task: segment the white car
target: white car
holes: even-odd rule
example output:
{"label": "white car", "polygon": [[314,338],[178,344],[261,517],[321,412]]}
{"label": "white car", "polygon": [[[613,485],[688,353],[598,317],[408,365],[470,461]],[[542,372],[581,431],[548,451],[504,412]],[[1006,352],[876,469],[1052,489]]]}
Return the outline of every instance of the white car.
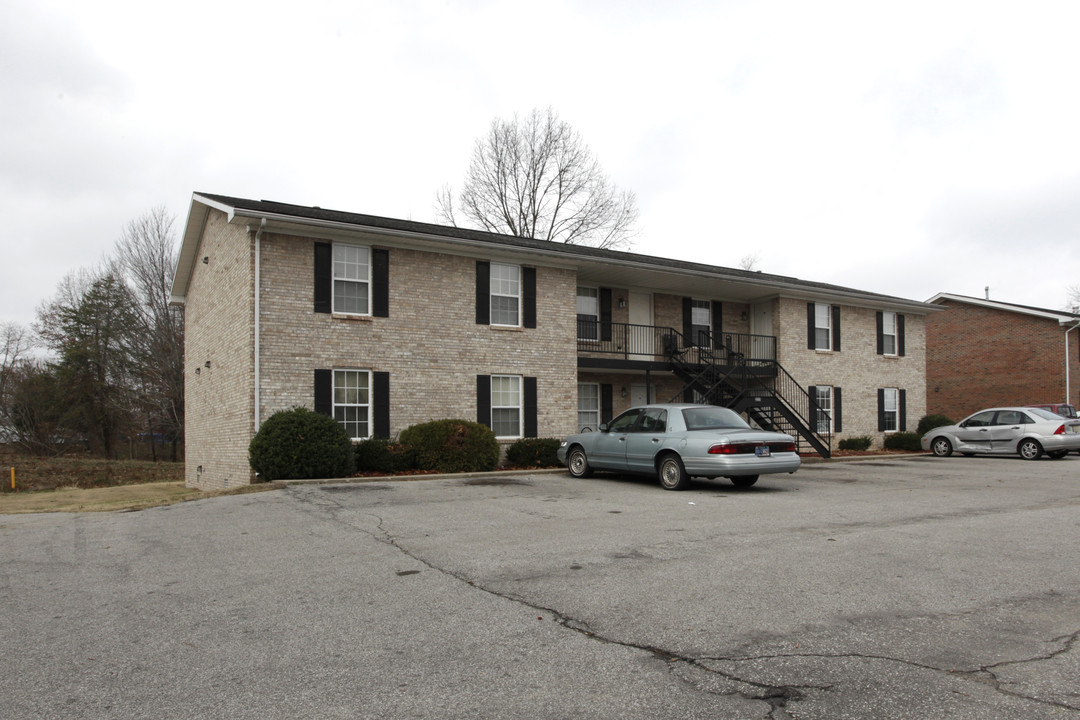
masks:
{"label": "white car", "polygon": [[1002,407],[979,411],[957,424],[932,429],[921,438],[921,447],[939,457],[948,457],[955,451],[967,456],[978,454],[1019,454],[1023,459],[1036,460],[1044,454],[1053,459],[1063,458],[1069,451],[1080,451],[1080,420],[1066,418],[1043,409],[1027,407]]}

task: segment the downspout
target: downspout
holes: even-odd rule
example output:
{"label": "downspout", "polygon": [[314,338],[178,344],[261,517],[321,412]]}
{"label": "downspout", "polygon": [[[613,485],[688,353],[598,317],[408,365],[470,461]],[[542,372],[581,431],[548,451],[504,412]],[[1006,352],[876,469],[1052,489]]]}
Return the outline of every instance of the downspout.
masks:
{"label": "downspout", "polygon": [[261,235],[267,224],[267,220],[264,216],[255,234],[254,301],[254,432],[259,431],[261,424],[261,382],[260,359],[261,321]]}
{"label": "downspout", "polygon": [[1065,365],[1066,387],[1065,402],[1072,405],[1071,390],[1070,363],[1069,342],[1069,333],[1080,326],[1080,320],[1075,325],[1065,330]]}

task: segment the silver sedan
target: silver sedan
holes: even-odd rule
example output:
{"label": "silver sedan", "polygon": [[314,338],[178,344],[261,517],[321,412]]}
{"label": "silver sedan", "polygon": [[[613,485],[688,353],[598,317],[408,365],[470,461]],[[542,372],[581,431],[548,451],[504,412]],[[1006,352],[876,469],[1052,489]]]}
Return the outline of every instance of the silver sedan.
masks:
{"label": "silver sedan", "polygon": [[1053,459],[1064,457],[1069,451],[1080,450],[1080,420],[1066,418],[1043,409],[1027,407],[1003,407],[979,411],[957,424],[932,429],[921,438],[922,449],[941,457],[948,457],[955,451],[967,456],[978,454],[1019,454],[1023,459],[1036,460],[1044,454]]}
{"label": "silver sedan", "polygon": [[567,437],[556,454],[574,477],[587,477],[595,470],[609,470],[657,476],[665,489],[682,490],[692,477],[727,477],[738,487],[752,486],[761,474],[795,472],[801,464],[794,438],[789,435],[753,429],[734,411],[722,407],[686,404],[666,404],[631,408],[607,424],[601,424],[598,432],[581,433]]}

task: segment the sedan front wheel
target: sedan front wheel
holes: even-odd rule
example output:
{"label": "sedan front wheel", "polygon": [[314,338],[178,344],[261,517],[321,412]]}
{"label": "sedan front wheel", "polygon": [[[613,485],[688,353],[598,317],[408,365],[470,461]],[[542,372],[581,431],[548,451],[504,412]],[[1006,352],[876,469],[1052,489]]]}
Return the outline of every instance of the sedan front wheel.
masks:
{"label": "sedan front wheel", "polygon": [[583,449],[579,447],[576,447],[570,451],[567,462],[569,471],[572,476],[578,478],[588,478],[592,473],[592,469],[588,462],[587,457]]}
{"label": "sedan front wheel", "polygon": [[943,437],[935,438],[931,444],[931,449],[934,455],[940,457],[947,457],[951,455],[953,451],[952,445],[948,439]]}

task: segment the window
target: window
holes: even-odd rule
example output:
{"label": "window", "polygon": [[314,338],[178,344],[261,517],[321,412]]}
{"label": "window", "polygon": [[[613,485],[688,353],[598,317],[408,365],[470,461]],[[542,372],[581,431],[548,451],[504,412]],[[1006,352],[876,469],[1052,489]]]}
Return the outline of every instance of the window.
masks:
{"label": "window", "polygon": [[599,384],[593,383],[578,383],[578,432],[589,430],[596,431],[600,423],[601,401]]}
{"label": "window", "polygon": [[887,355],[897,355],[897,317],[895,312],[882,312],[882,354]]}
{"label": "window", "polygon": [[831,320],[832,314],[830,305],[819,303],[814,303],[815,330],[814,334],[815,342],[815,348],[821,350],[828,350],[832,349],[831,343],[832,331],[832,325]]}
{"label": "window", "polygon": [[522,437],[522,430],[521,376],[506,376],[492,375],[491,380],[491,427],[497,437]]}
{"label": "window", "polygon": [[645,432],[662,433],[666,431],[667,411],[659,408],[651,408],[646,410],[639,425],[636,429],[637,432]]}
{"label": "window", "polygon": [[577,335],[580,340],[599,340],[599,292],[597,288],[578,286],[577,291],[577,322],[578,326]]}
{"label": "window", "polygon": [[490,321],[492,325],[511,326],[515,327],[520,326],[519,315],[520,289],[520,268],[515,265],[507,265],[495,263],[490,264]]}
{"label": "window", "polygon": [[899,428],[899,390],[895,388],[885,388],[883,396],[883,405],[882,410],[884,421],[883,431],[887,432],[896,432]]}
{"label": "window", "polygon": [[630,432],[642,411],[636,408],[627,411],[616,418],[609,424],[609,432]]}
{"label": "window", "polygon": [[351,439],[367,439],[370,435],[369,426],[370,410],[370,375],[369,371],[345,370],[333,370],[333,417],[342,424]]}
{"label": "window", "polygon": [[832,417],[833,411],[832,401],[833,395],[831,386],[816,386],[814,399],[819,409],[816,421],[816,432],[820,434],[827,434],[831,432]]}
{"label": "window", "polygon": [[370,252],[366,247],[335,243],[333,247],[333,312],[365,315],[370,314]]}
{"label": "window", "polygon": [[711,311],[711,303],[707,300],[691,299],[691,317],[692,343],[700,347],[712,347],[711,330],[712,326]]}

